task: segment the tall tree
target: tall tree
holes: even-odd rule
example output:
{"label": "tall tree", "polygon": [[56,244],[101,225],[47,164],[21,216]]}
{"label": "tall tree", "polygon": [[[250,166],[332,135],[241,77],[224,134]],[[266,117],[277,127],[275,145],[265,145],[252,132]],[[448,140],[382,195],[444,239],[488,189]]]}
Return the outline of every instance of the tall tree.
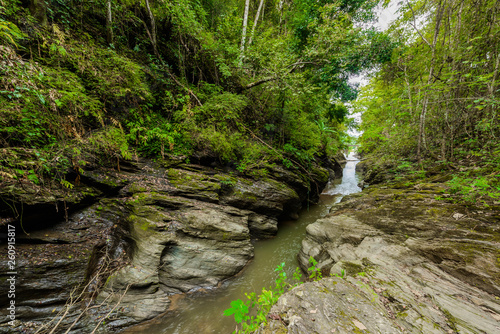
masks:
{"label": "tall tree", "polygon": [[[500,24],[497,19],[500,9],[494,0],[442,0],[406,2],[402,9],[403,14],[391,29],[392,36],[400,41],[391,63],[386,64],[372,80],[372,85],[365,93],[365,105],[369,106],[364,116],[363,126],[365,130],[361,140],[371,150],[375,149],[377,141],[381,149],[412,156],[421,161],[429,157],[440,160],[453,160],[458,157],[477,155],[477,150],[482,150],[482,156],[486,156],[498,149],[498,139],[500,132],[498,77],[500,45]],[[380,113],[379,119],[388,119],[387,123],[377,122],[374,113]],[[384,102],[379,98],[384,95]]]}
{"label": "tall tree", "polygon": [[[438,41],[442,17],[446,3],[446,1],[439,0],[437,6],[435,22],[435,26],[433,40],[432,45],[424,38],[423,38],[430,48],[432,52],[429,71],[427,81],[427,86],[429,90],[432,82],[435,81],[434,75],[434,71],[436,63],[436,45]],[[422,111],[420,115],[419,130],[417,150],[417,159],[421,162],[421,154],[422,146],[425,146],[425,122],[429,100],[429,94],[426,89],[425,96],[423,102]],[[412,6],[408,3],[410,7]],[[415,29],[417,29],[415,25]]]}
{"label": "tall tree", "polygon": [[248,45],[251,45],[257,25],[260,15],[262,8],[263,8],[264,0],[260,0],[259,6],[257,12],[255,16],[254,22],[249,40]]}
{"label": "tall tree", "polygon": [[108,44],[113,44],[113,39],[112,16],[112,2],[111,0],[107,0],[107,7],[106,24],[107,40]]}
{"label": "tall tree", "polygon": [[154,16],[149,3],[149,0],[145,0],[145,3],[149,17],[151,28],[151,29],[148,33],[149,36],[152,44],[155,55],[159,58],[159,55],[157,45],[157,30]]}
{"label": "tall tree", "polygon": [[250,4],[250,0],[246,0],[245,3],[244,15],[243,20],[242,33],[240,49],[241,53],[240,57],[242,57],[245,49],[246,36],[247,32],[248,18]]}

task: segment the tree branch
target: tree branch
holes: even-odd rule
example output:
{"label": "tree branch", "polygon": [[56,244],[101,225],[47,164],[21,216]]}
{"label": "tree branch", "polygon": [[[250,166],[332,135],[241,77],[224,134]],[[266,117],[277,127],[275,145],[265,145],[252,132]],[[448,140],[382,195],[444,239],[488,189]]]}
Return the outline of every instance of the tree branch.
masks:
{"label": "tree branch", "polygon": [[423,40],[424,41],[425,41],[428,46],[432,49],[432,47],[428,40],[423,36],[416,26],[415,14],[411,5],[409,1],[407,1],[409,7],[412,13],[413,23],[410,23],[420,36]]}
{"label": "tree branch", "polygon": [[249,89],[267,82],[276,80],[277,78],[278,80],[278,76],[275,75],[275,76],[264,78],[246,85],[246,86],[243,87],[243,89]]}
{"label": "tree branch", "polygon": [[[275,75],[264,78],[261,79],[251,83],[244,86],[243,89],[249,89],[267,82],[276,80],[280,78],[280,76],[276,74]],[[317,63],[308,61],[306,62],[300,61],[286,66],[286,68],[292,68],[287,71],[284,76],[285,76],[292,73],[293,72],[302,65],[308,64],[312,64],[314,65]]]}

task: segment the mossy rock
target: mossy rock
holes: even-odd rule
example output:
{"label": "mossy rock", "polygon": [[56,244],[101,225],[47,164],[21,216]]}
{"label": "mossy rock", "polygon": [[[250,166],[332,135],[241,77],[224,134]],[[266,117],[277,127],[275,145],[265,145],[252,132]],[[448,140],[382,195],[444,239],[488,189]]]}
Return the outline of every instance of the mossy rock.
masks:
{"label": "mossy rock", "polygon": [[220,184],[216,178],[199,173],[178,169],[174,169],[170,168],[167,172],[168,179],[173,186],[180,189],[187,189],[195,191],[203,191],[219,193],[220,189]]}

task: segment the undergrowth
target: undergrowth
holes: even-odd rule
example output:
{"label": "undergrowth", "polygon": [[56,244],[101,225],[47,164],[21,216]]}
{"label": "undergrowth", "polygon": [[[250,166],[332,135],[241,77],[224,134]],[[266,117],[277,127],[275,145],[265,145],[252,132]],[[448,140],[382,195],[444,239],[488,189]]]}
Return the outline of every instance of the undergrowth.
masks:
{"label": "undergrowth", "polygon": [[[290,281],[284,269],[286,263],[282,263],[274,270],[278,275],[275,281],[275,287],[263,288],[260,294],[253,293],[245,293],[246,300],[239,299],[231,302],[231,308],[224,310],[224,316],[233,316],[237,325],[234,333],[251,333],[257,330],[262,324],[266,324],[267,320],[267,316],[272,306],[276,304],[279,298],[287,291],[303,283],[301,270],[297,267]],[[311,256],[309,262],[311,266],[308,269],[309,275],[307,281],[317,281],[323,278],[322,276],[321,269],[317,267],[318,262]]]}
{"label": "undergrowth", "polygon": [[488,154],[471,156],[468,150],[463,156],[459,156],[453,161],[439,161],[425,160],[419,163],[410,159],[405,160],[387,156],[375,158],[373,155],[370,160],[378,162],[372,168],[386,175],[386,181],[394,185],[403,185],[407,187],[418,187],[418,184],[427,183],[444,183],[446,187],[441,195],[436,195],[435,199],[461,204],[487,207],[500,204],[500,159]]}

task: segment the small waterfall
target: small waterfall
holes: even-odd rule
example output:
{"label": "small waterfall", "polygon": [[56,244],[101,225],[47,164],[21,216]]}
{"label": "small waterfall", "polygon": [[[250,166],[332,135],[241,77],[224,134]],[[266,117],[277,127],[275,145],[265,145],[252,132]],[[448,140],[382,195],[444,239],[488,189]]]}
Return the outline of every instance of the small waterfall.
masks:
{"label": "small waterfall", "polygon": [[297,220],[293,221],[284,221],[279,224],[278,235],[273,239],[255,241],[255,257],[241,274],[223,283],[220,288],[212,291],[205,291],[181,296],[175,301],[178,308],[163,318],[159,318],[150,323],[127,330],[122,333],[181,334],[197,333],[204,334],[228,334],[233,331],[235,325],[232,318],[223,316],[223,311],[230,306],[230,301],[238,299],[245,299],[245,292],[252,292],[260,293],[263,287],[273,286],[276,276],[274,270],[279,263],[285,262],[288,275],[290,278],[298,265],[297,258],[305,232],[307,226],[329,213],[331,207],[346,195],[362,191],[357,185],[361,179],[355,174],[355,167],[359,160],[351,153],[347,158],[347,163],[343,170],[343,178],[329,183],[320,197],[319,203],[301,211]]}
{"label": "small waterfall", "polygon": [[331,196],[335,196],[334,204],[340,202],[343,197],[350,194],[360,192],[362,189],[357,185],[360,181],[355,169],[357,164],[360,161],[354,156],[354,152],[351,152],[347,158],[346,157],[347,162],[343,170],[343,175],[342,179],[340,183],[329,184],[323,193],[323,195]]}

